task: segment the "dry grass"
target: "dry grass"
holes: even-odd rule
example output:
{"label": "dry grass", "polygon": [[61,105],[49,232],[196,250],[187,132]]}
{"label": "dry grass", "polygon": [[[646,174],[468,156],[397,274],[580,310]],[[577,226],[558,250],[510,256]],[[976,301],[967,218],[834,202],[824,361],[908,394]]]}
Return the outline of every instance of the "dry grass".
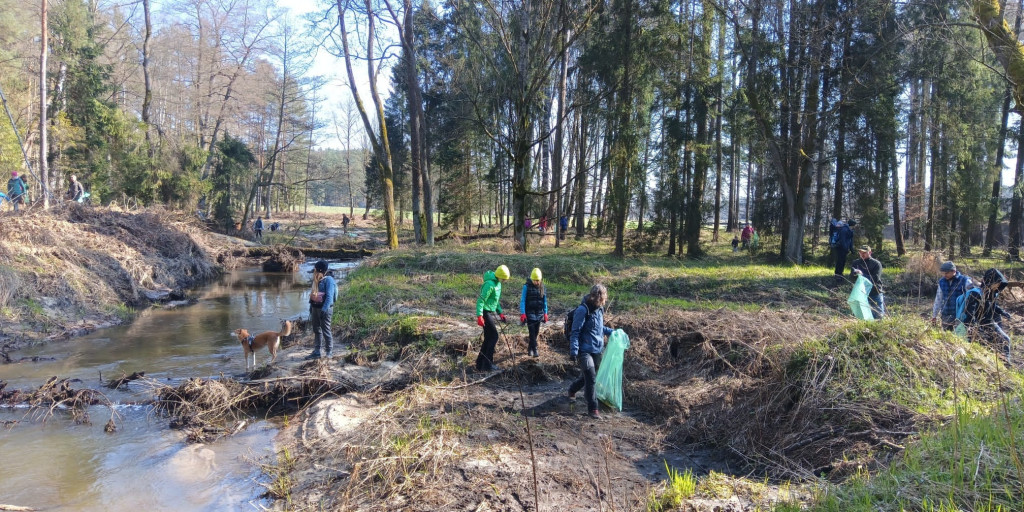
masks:
{"label": "dry grass", "polygon": [[148,304],[151,300],[147,295],[169,291],[175,295],[218,274],[216,255],[226,243],[206,232],[204,227],[186,215],[160,209],[127,212],[114,208],[86,207],[76,204],[61,204],[48,211],[30,211],[4,218],[4,236],[0,238],[0,307],[6,307],[13,324],[9,331],[29,336],[44,331],[58,335],[86,317],[99,323],[120,322],[123,311]]}

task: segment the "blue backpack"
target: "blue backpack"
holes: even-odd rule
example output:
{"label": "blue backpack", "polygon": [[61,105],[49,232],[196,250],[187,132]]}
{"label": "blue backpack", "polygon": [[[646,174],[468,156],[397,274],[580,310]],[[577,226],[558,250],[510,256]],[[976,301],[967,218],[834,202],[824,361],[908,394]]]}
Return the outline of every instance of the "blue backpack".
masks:
{"label": "blue backpack", "polygon": [[833,248],[838,247],[840,239],[842,230],[846,225],[846,223],[841,221],[833,224],[833,230],[829,240],[829,246]]}
{"label": "blue backpack", "polygon": [[980,300],[981,294],[981,289],[975,286],[966,291],[957,298],[956,303],[956,319],[962,322],[966,323],[967,319],[966,311],[966,307],[968,299],[971,294],[976,294]]}

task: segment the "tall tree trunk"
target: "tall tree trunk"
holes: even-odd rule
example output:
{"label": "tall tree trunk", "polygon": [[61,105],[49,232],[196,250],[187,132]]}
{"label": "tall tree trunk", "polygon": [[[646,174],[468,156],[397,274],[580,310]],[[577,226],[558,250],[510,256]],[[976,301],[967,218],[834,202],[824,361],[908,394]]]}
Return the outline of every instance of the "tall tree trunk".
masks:
{"label": "tall tree trunk", "polygon": [[50,194],[48,164],[47,158],[48,154],[47,110],[47,67],[48,45],[47,4],[47,0],[41,0],[41,26],[39,91],[39,128],[40,140],[39,147],[41,191],[43,198],[44,209],[48,209],[50,205]]}
{"label": "tall tree trunk", "polygon": [[[359,95],[354,73],[348,41],[348,32],[346,26],[346,6],[342,0],[337,0],[338,18],[349,87],[363,123],[366,134],[377,157],[377,162],[383,183],[386,232],[389,248],[394,249],[398,247],[397,227],[395,223],[394,192],[394,179],[390,146],[388,139],[383,104],[377,91],[376,66],[373,55],[375,43],[375,14],[370,0],[365,0],[368,24],[367,30],[363,37],[367,38],[367,68],[370,92],[374,105],[377,124],[376,131]],[[369,209],[369,196],[367,197],[367,213]]]}
{"label": "tall tree trunk", "polygon": [[142,121],[146,126],[145,138],[147,143],[147,150],[150,157],[154,154],[151,138],[151,124],[150,113],[152,101],[152,94],[151,79],[149,67],[150,43],[152,32],[150,5],[150,0],[142,0],[144,12],[144,20],[145,26],[142,53],[142,64],[144,79],[144,95],[141,114]]}
{"label": "tall tree trunk", "polygon": [[939,104],[936,97],[935,87],[932,83],[928,90],[922,92],[930,96],[929,106],[932,106],[930,119],[931,123],[929,131],[931,135],[930,139],[931,164],[929,176],[929,184],[927,194],[927,214],[925,226],[925,236],[924,251],[932,251],[936,218],[935,212],[936,178],[937,169],[940,165],[939,143],[940,127],[938,112]]}
{"label": "tall tree trunk", "polygon": [[564,235],[561,223],[561,217],[567,215],[561,199],[563,193],[568,196],[567,192],[562,192],[563,172],[563,154],[564,120],[566,113],[565,101],[567,84],[568,58],[568,49],[564,42],[567,37],[568,25],[565,10],[565,0],[560,3],[560,18],[562,22],[562,29],[559,36],[562,40],[557,88],[556,122],[554,134],[553,163],[552,167],[554,184],[553,191],[555,210],[554,228],[555,238],[555,247],[560,247],[560,238]]}

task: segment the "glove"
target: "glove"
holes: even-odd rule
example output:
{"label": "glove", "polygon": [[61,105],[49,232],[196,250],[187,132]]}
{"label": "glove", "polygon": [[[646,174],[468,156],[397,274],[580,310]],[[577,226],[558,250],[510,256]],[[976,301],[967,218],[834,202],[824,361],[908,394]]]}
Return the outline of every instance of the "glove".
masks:
{"label": "glove", "polygon": [[507,323],[507,320],[504,314],[499,314],[500,319],[503,323]]}
{"label": "glove", "polygon": [[525,314],[521,314],[520,319],[521,323],[524,324],[526,323],[527,319],[527,315]]}
{"label": "glove", "polygon": [[484,319],[482,315],[477,317],[477,322],[479,326],[483,327],[485,323],[484,324]]}
{"label": "glove", "polygon": [[548,322],[548,314],[545,313],[543,316],[543,322],[546,323]]}

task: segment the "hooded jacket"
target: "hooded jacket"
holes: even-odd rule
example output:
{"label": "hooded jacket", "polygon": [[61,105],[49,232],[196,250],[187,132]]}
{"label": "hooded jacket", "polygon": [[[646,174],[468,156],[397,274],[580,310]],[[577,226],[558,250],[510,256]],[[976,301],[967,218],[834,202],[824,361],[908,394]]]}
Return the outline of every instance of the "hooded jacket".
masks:
{"label": "hooded jacket", "polygon": [[603,325],[603,308],[592,309],[585,297],[574,313],[571,332],[569,337],[570,347],[570,355],[575,358],[580,352],[595,354],[603,353],[604,346],[604,336],[612,334],[613,330]]}
{"label": "hooded jacket", "polygon": [[500,303],[500,298],[502,289],[502,285],[496,276],[494,271],[488,271],[483,274],[484,281],[476,305],[476,316],[481,316],[484,311],[492,311],[501,314],[502,310]]}
{"label": "hooded jacket", "polygon": [[[983,276],[981,296],[973,294],[969,297],[965,309],[968,324],[979,324],[984,325],[988,324],[999,323],[1003,317],[1009,316],[997,303],[999,293],[1007,286],[1008,282],[1001,272],[994,268],[990,268]],[[989,288],[994,284],[999,284],[994,291]]]}

